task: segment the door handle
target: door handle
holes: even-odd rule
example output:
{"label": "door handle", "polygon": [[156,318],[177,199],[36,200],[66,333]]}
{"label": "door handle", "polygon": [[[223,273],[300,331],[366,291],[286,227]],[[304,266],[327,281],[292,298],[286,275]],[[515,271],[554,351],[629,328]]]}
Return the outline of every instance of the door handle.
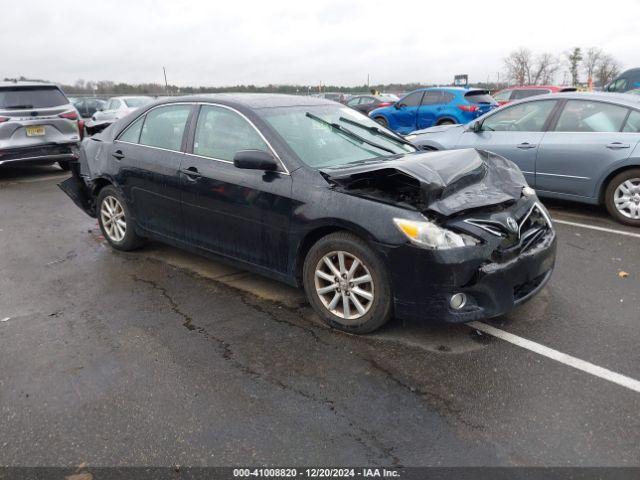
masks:
{"label": "door handle", "polygon": [[531,149],[536,148],[536,146],[535,144],[531,144],[527,142],[524,142],[518,145],[517,144],[517,148],[522,149]]}
{"label": "door handle", "polygon": [[630,148],[630,144],[627,144],[619,142],[613,142],[606,145],[606,148],[611,149],[621,149]]}
{"label": "door handle", "polygon": [[180,171],[190,180],[194,181],[203,176],[197,171],[199,170],[195,167],[187,167],[189,168],[183,169]]}
{"label": "door handle", "polygon": [[125,157],[125,156],[121,150],[117,150],[111,155],[118,160],[120,160]]}

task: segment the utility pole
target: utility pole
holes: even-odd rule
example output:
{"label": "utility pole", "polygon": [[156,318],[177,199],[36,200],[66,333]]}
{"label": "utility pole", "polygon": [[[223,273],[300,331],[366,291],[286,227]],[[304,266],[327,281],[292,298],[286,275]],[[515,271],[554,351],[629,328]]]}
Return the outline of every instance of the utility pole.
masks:
{"label": "utility pole", "polygon": [[166,68],[163,66],[164,79],[165,83],[165,92],[168,93],[168,86],[166,72]]}
{"label": "utility pole", "polygon": [[370,76],[371,75],[367,74],[367,87],[369,90],[370,86]]}

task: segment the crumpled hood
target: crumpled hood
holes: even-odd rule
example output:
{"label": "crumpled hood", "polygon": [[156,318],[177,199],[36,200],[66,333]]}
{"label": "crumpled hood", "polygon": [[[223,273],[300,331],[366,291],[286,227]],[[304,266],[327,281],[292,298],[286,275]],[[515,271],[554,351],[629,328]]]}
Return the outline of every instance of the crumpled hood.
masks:
{"label": "crumpled hood", "polygon": [[523,187],[527,185],[526,180],[516,165],[509,160],[487,151],[472,149],[436,152],[415,153],[384,161],[341,168],[325,169],[321,171],[329,181],[341,188],[346,192],[390,203],[409,205],[424,212],[429,211],[448,216],[466,210],[500,204],[521,199]]}

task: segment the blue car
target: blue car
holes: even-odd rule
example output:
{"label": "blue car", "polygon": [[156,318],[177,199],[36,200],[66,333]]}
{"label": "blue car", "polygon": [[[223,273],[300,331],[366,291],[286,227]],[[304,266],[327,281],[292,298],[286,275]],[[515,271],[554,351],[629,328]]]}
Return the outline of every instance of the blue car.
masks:
{"label": "blue car", "polygon": [[436,125],[459,124],[467,123],[497,107],[498,103],[492,98],[487,90],[452,87],[442,88],[436,87],[415,90],[388,107],[380,108],[370,111],[369,116],[382,125],[404,135],[422,129]]}

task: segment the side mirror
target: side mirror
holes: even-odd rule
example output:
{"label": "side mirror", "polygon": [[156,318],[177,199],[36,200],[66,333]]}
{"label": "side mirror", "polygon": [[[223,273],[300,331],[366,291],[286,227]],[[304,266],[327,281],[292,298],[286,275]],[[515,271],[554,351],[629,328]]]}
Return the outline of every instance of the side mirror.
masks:
{"label": "side mirror", "polygon": [[469,130],[470,130],[475,133],[478,133],[482,131],[482,122],[478,121],[474,121]]}
{"label": "side mirror", "polygon": [[394,105],[395,109],[401,109],[405,107],[406,107],[406,105],[402,103],[398,102],[397,101]]}
{"label": "side mirror", "polygon": [[274,171],[278,170],[278,164],[272,154],[268,152],[260,150],[243,150],[236,153],[234,157],[234,164],[237,168],[259,170],[270,171]]}

